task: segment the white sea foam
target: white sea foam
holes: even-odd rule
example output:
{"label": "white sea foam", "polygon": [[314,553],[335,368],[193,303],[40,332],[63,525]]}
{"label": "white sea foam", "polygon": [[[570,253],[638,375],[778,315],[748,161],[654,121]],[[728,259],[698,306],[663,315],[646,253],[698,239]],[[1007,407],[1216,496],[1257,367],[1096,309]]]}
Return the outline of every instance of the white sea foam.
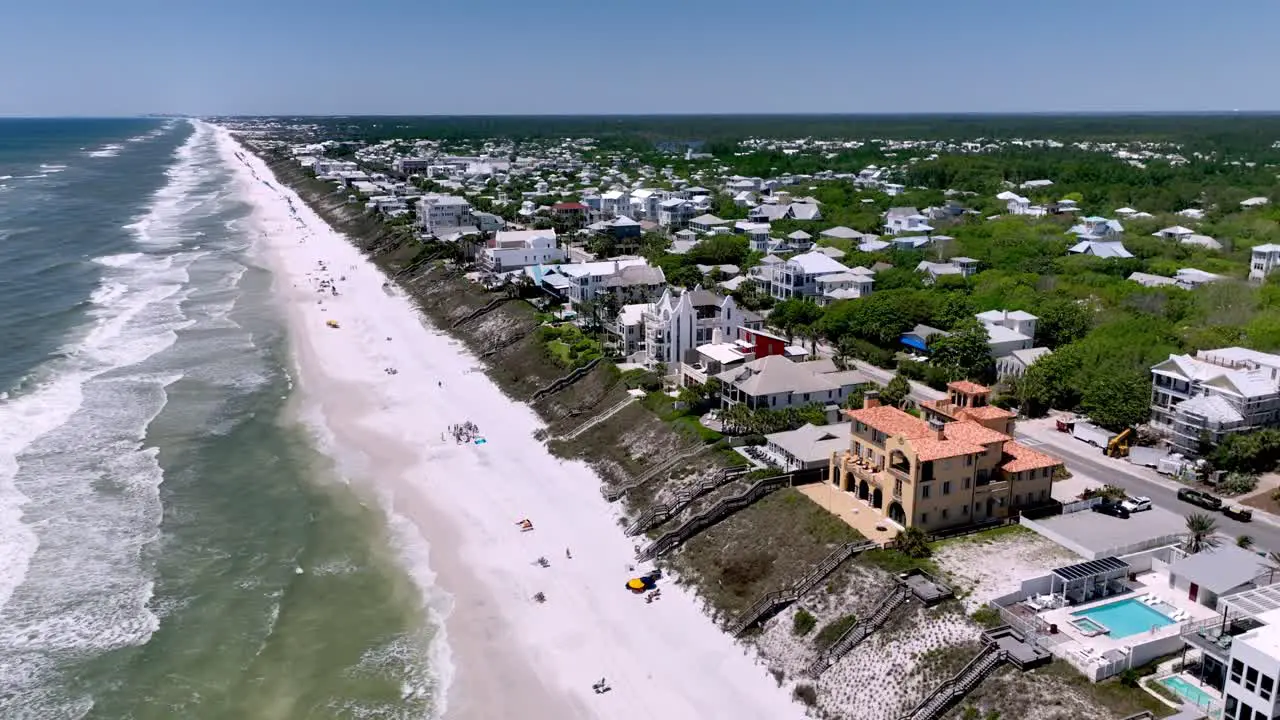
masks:
{"label": "white sea foam", "polygon": [[[211,139],[207,134],[194,134],[178,152],[166,186],[156,194],[146,214],[138,220],[137,244],[151,252],[122,253],[93,259],[101,268],[101,284],[91,295],[87,323],[70,337],[57,358],[35,372],[33,379],[12,397],[0,398],[0,689],[0,717],[19,709],[40,716],[76,717],[87,711],[92,699],[63,697],[44,683],[57,681],[51,657],[73,658],[146,641],[159,621],[148,605],[152,595],[151,573],[140,553],[156,536],[162,514],[157,486],[164,480],[155,449],[142,445],[146,429],[167,403],[166,387],[182,377],[181,373],[148,366],[148,361],[174,345],[178,332],[192,323],[181,307],[191,293],[189,269],[205,252],[184,252],[177,248],[184,207],[179,194],[192,187],[198,160],[192,148]],[[45,165],[41,169],[55,172],[63,166]]]}
{"label": "white sea foam", "polygon": [[111,143],[86,153],[88,157],[99,158],[115,157],[125,147],[121,144],[115,143]]}

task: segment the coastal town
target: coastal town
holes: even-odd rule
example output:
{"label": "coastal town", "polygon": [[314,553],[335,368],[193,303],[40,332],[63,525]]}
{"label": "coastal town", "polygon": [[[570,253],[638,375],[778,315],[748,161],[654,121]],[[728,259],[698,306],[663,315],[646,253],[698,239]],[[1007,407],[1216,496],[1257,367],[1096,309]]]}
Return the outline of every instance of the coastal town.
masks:
{"label": "coastal town", "polygon": [[[352,239],[438,328],[457,339],[505,394],[534,408],[544,423],[536,438],[555,456],[588,462],[634,553],[634,588],[652,604],[664,583],[687,586],[702,600],[708,620],[736,639],[812,717],[923,720],[946,718],[1272,718],[1280,710],[1280,364],[1280,226],[1277,148],[1208,147],[1162,139],[888,138],[749,137],[732,142],[620,142],[581,136],[452,138],[406,132],[378,139],[306,122],[220,120],[326,222]],[[503,452],[467,418],[423,432],[473,452]],[[325,276],[323,290],[337,298],[346,279]],[[531,603],[554,605],[555,593],[539,590]],[[626,691],[602,678],[594,693]]]}

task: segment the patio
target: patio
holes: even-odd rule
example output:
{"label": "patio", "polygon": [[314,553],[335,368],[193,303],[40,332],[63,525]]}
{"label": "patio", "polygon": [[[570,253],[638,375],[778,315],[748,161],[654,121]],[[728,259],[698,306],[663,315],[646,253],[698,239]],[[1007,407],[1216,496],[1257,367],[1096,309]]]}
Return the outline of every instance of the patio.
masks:
{"label": "patio", "polygon": [[854,493],[841,490],[830,483],[825,482],[796,486],[797,490],[848,524],[869,540],[882,545],[893,540],[902,528],[856,497]]}

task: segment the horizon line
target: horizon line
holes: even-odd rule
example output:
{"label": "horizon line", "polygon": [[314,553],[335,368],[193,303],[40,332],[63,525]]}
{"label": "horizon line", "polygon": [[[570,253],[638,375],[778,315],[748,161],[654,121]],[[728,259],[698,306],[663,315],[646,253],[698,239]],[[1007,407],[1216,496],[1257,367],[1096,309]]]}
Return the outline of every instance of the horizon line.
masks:
{"label": "horizon line", "polygon": [[0,120],[88,120],[226,118],[232,119],[279,118],[324,118],[328,119],[357,118],[533,118],[552,119],[575,118],[868,118],[939,117],[1179,117],[1280,116],[1280,109],[1257,110],[1216,109],[1211,110],[1051,110],[1005,111],[881,111],[859,112],[669,112],[647,113],[360,113],[191,113],[81,114],[48,115],[0,114]]}

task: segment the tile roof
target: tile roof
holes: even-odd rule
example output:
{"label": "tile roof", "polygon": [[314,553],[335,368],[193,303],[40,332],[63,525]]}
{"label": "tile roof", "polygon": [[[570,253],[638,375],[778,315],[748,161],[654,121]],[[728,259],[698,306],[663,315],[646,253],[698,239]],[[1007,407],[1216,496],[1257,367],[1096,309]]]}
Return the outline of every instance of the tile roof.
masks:
{"label": "tile roof", "polygon": [[963,414],[976,420],[982,420],[1014,417],[1016,413],[994,406],[989,405],[975,408],[963,408]]}
{"label": "tile roof", "polygon": [[968,380],[960,380],[948,383],[946,388],[956,390],[963,393],[970,394],[975,394],[990,393],[990,388]]}
{"label": "tile roof", "polygon": [[1005,456],[1011,458],[1000,467],[1004,472],[1013,473],[1048,467],[1055,467],[1062,464],[1061,460],[1031,449],[1014,441],[1010,440],[1003,445],[1003,452]]}
{"label": "tile roof", "polygon": [[983,446],[996,442],[1005,442],[1011,440],[1010,436],[991,429],[972,421],[959,421],[948,423],[944,426],[944,433],[947,438]]}
{"label": "tile roof", "polygon": [[910,438],[923,437],[932,433],[927,423],[897,408],[889,406],[873,407],[846,411],[847,416],[887,435],[903,435]]}
{"label": "tile roof", "polygon": [[949,438],[939,439],[932,437],[921,437],[909,439],[910,446],[915,452],[919,461],[931,461],[964,455],[979,454],[986,450],[983,446],[962,440]]}

